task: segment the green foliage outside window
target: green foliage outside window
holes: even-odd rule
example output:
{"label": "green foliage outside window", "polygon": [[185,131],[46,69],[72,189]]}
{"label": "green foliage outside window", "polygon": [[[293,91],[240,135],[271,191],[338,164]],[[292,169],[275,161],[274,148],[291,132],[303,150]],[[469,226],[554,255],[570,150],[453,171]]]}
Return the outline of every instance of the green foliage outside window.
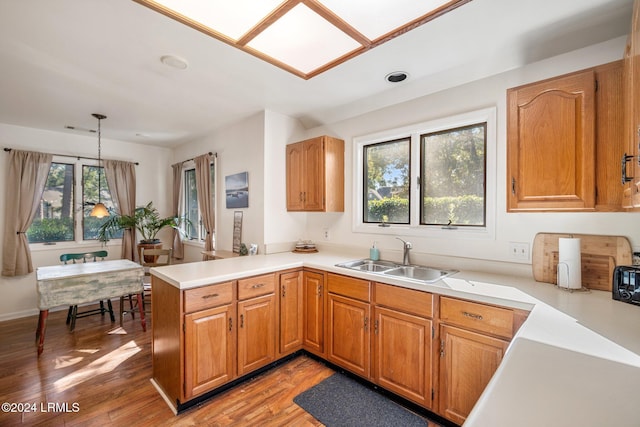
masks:
{"label": "green foliage outside window", "polygon": [[484,198],[479,196],[471,195],[451,197],[424,197],[423,203],[425,214],[424,213],[423,223],[430,224],[448,224],[448,223],[460,225],[473,225],[484,224]]}
{"label": "green foliage outside window", "polygon": [[486,131],[486,122],[472,125],[422,135],[421,154],[422,159],[421,196],[423,203],[421,207],[421,224],[434,225],[450,223],[454,225],[485,226]]}
{"label": "green foliage outside window", "polygon": [[364,222],[386,222],[400,224],[409,224],[409,196],[410,142],[409,138],[374,144],[365,147],[364,151],[366,183],[365,194],[366,193],[364,218]]}
{"label": "green foliage outside window", "polygon": [[74,238],[73,228],[74,230],[73,218],[66,217],[66,218],[36,218],[27,232],[27,238],[30,243],[38,243],[62,241],[72,241]]}
{"label": "green foliage outside window", "polygon": [[[426,213],[423,223],[434,224],[448,224],[450,220],[452,224],[476,225],[484,223],[484,198],[472,195],[464,195],[466,196],[448,197],[424,197],[423,204]],[[368,206],[369,218],[371,222],[381,222],[396,223],[404,221],[406,217],[408,209],[408,200],[395,197],[381,200],[368,200]]]}
{"label": "green foliage outside window", "polygon": [[368,222],[406,223],[407,221],[409,205],[408,199],[404,199],[397,197],[393,197],[379,200],[369,200],[367,204],[368,208]]}

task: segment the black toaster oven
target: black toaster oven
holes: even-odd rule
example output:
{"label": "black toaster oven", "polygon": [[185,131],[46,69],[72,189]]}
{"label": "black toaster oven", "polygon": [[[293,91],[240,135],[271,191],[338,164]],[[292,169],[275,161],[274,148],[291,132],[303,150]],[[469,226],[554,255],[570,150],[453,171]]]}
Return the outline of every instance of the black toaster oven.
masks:
{"label": "black toaster oven", "polygon": [[612,293],[613,299],[635,304],[640,305],[640,266],[617,266],[614,271]]}

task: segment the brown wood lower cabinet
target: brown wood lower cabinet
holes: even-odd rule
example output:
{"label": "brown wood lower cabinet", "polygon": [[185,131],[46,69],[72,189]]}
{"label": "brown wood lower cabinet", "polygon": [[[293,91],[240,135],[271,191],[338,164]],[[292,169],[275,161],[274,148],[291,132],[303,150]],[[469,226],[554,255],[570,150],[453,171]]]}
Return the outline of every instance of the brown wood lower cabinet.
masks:
{"label": "brown wood lower cabinet", "polygon": [[327,359],[331,362],[343,367],[356,374],[368,379],[370,375],[370,336],[369,332],[370,312],[370,307],[369,303],[329,293],[328,298],[328,342]]}
{"label": "brown wood lower cabinet", "polygon": [[185,398],[189,399],[226,383],[234,379],[235,339],[233,324],[235,311],[231,305],[224,305],[219,307],[209,309],[185,315]]}
{"label": "brown wood lower cabinet", "polygon": [[431,379],[431,342],[432,320],[380,307],[375,307],[374,334],[374,382],[390,391],[429,408],[431,407],[432,384]]}
{"label": "brown wood lower cabinet", "polygon": [[373,377],[375,383],[399,395],[431,409],[435,392],[432,371],[432,344],[434,331],[433,326],[433,294],[379,283],[375,283],[374,300],[374,320]]}
{"label": "brown wood lower cabinet", "polygon": [[303,271],[294,271],[280,274],[279,285],[280,286],[279,293],[280,302],[279,311],[279,355],[282,356],[297,351],[302,347],[303,337],[303,324],[304,320],[303,311]]}
{"label": "brown wood lower cabinet", "polygon": [[439,414],[459,424],[463,423],[498,367],[509,343],[508,341],[450,326],[442,325],[440,329],[441,349],[440,369],[439,406]]}
{"label": "brown wood lower cabinet", "polygon": [[370,348],[371,338],[370,334],[371,312],[370,300],[371,296],[371,282],[365,280],[329,273],[327,287],[327,317],[326,321],[327,335],[327,347],[326,356],[329,361],[343,367],[356,374],[368,379],[370,378]]}
{"label": "brown wood lower cabinet", "polygon": [[440,300],[440,361],[439,414],[459,424],[463,423],[498,367],[511,339],[526,317],[521,311],[443,296]]}
{"label": "brown wood lower cabinet", "polygon": [[238,302],[238,375],[240,376],[273,362],[275,358],[275,336],[276,324],[275,295],[272,293],[267,295]]}
{"label": "brown wood lower cabinet", "polygon": [[303,345],[304,349],[318,355],[324,355],[324,274],[319,272],[311,271],[304,271],[303,276],[303,315],[304,319],[303,323]]}
{"label": "brown wood lower cabinet", "polygon": [[153,380],[169,402],[175,402],[177,411],[187,407],[198,398],[300,349],[309,351],[398,395],[429,409],[458,424],[462,424],[496,370],[513,335],[526,318],[526,312],[409,289],[321,271],[296,269],[256,276],[184,290],[179,289],[153,275],[152,307],[153,335]]}

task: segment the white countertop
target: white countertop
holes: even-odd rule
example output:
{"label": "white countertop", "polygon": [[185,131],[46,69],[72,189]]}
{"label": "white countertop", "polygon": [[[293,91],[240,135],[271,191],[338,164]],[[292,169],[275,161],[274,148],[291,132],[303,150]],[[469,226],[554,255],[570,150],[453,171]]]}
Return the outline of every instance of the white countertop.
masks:
{"label": "white countertop", "polygon": [[529,317],[513,339],[501,364],[464,425],[482,427],[534,427],[562,426],[599,427],[611,425],[618,427],[640,427],[640,418],[633,404],[640,394],[640,307],[612,300],[610,292],[594,291],[585,293],[564,291],[550,284],[536,282],[532,279],[468,271],[463,271],[434,284],[423,284],[334,266],[355,258],[321,252],[314,254],[300,254],[286,253],[243,257],[168,266],[150,269],[153,274],[181,289],[185,289],[280,270],[305,266],[430,292],[531,311]]}

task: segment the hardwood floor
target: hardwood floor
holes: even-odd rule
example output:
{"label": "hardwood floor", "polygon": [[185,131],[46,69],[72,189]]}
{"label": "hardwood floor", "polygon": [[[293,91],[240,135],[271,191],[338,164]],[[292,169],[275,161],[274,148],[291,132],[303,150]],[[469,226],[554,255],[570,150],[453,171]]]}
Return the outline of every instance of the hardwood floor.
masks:
{"label": "hardwood floor", "polygon": [[[176,416],[172,412],[151,384],[151,332],[143,332],[137,315],[135,321],[128,317],[120,329],[118,322],[112,324],[108,317],[92,316],[78,320],[75,331],[71,334],[65,324],[66,311],[52,312],[48,319],[44,351],[39,359],[36,354],[35,335],[37,316],[0,322],[0,402],[13,404],[15,412],[0,411],[0,425],[59,426],[102,426],[130,424],[140,426],[322,426],[319,422],[293,402],[294,396],[332,375],[332,369],[306,356],[300,356]],[[439,426],[431,421],[430,426]]]}

